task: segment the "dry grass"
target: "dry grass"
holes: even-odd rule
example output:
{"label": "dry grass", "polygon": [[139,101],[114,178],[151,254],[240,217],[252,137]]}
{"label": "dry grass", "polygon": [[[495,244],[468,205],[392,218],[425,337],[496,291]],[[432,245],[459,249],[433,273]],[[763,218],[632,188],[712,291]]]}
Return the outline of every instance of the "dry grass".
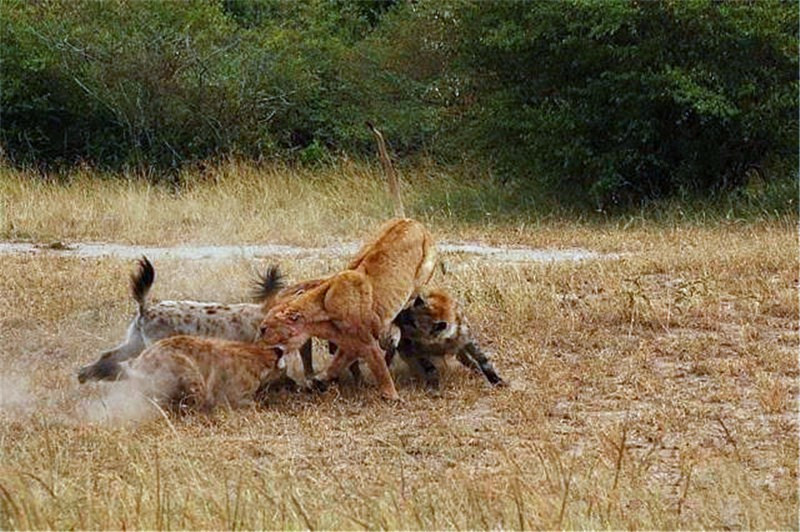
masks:
{"label": "dry grass", "polygon": [[[353,241],[374,229],[393,211],[379,167],[342,161],[336,168],[313,170],[274,166],[259,167],[235,161],[179,176],[178,185],[155,185],[137,175],[106,175],[87,169],[56,178],[0,167],[0,239],[44,243],[78,241],[111,241],[145,245],[270,243],[317,246],[339,241]],[[478,239],[486,243],[554,247],[587,247],[601,251],[642,251],[647,244],[646,235],[664,228],[638,216],[587,229],[570,215],[535,214],[536,198],[530,200],[534,208],[519,199],[523,194],[512,186],[499,187],[483,175],[460,174],[456,177],[435,166],[421,166],[402,175],[402,192],[408,213],[434,229],[440,239]],[[685,223],[666,238],[683,239]]]}
{"label": "dry grass", "polygon": [[[400,374],[401,405],[380,402],[374,389],[343,384],[322,395],[276,393],[264,407],[179,419],[154,419],[129,425],[92,420],[87,410],[110,386],[78,386],[75,368],[120,339],[133,310],[125,282],[132,264],[122,260],[0,256],[0,528],[792,528],[798,528],[798,363],[797,241],[791,223],[669,228],[643,223],[630,230],[556,222],[528,225],[460,226],[444,214],[422,214],[438,235],[480,237],[496,241],[628,252],[621,259],[573,264],[502,265],[463,257],[448,257],[452,270],[442,282],[463,300],[477,335],[493,353],[498,372],[512,382],[510,388],[493,390],[456,365],[444,374],[441,394],[432,394]],[[389,209],[376,178],[344,192],[318,181],[307,183],[274,172],[254,191],[212,181],[179,195],[133,183],[122,185],[79,178],[72,186],[34,185],[14,176],[2,179],[5,235],[37,239],[114,240],[165,244],[179,241],[325,243],[330,239],[356,240]],[[156,297],[238,300],[246,293],[251,265],[244,262],[161,261],[154,290]],[[304,260],[283,265],[297,279],[340,267],[340,262]],[[270,190],[276,184],[300,205],[292,210]],[[364,188],[372,187],[381,200],[371,205]],[[202,214],[209,205],[220,205],[220,213]]]}
{"label": "dry grass", "polygon": [[[139,176],[104,176],[101,180],[93,170],[78,170],[56,180],[33,174],[0,167],[0,236],[12,240],[50,241],[56,239],[112,240],[156,244],[195,242],[232,244],[263,242],[287,244],[329,244],[332,239],[352,240],[386,218],[392,210],[383,177],[377,167],[345,162],[330,170],[295,169],[279,165],[260,167],[234,161],[207,169],[203,174],[183,174],[176,185],[154,185]],[[471,190],[433,166],[405,176],[403,194],[414,216],[448,228],[450,233],[461,234],[451,195]],[[491,213],[485,213],[479,196],[468,193],[470,207],[492,224]]]}

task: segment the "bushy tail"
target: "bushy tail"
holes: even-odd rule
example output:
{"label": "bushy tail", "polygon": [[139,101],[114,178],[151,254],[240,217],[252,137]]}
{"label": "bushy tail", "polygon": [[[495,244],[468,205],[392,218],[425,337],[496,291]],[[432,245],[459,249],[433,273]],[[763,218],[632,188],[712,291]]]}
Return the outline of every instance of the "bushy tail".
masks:
{"label": "bushy tail", "polygon": [[144,255],[138,262],[138,268],[136,272],[131,275],[131,288],[132,294],[139,306],[139,315],[144,314],[146,307],[146,297],[155,279],[155,274],[153,266]]}
{"label": "bushy tail", "polygon": [[405,217],[405,213],[402,199],[400,195],[398,179],[389,155],[383,135],[372,123],[368,122],[366,124],[376,138],[378,149],[379,157],[388,181],[389,189],[391,195],[394,202],[394,217]]}
{"label": "bushy tail", "polygon": [[261,273],[257,271],[257,277],[251,295],[255,302],[262,303],[267,301],[285,287],[285,282],[282,274],[281,274],[277,265],[270,265],[266,272]]}

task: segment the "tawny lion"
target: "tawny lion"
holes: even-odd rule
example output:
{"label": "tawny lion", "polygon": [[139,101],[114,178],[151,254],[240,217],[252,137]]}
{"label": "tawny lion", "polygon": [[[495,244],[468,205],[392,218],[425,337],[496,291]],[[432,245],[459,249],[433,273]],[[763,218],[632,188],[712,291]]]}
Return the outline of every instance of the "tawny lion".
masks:
{"label": "tawny lion", "polygon": [[410,219],[392,219],[384,225],[377,238],[364,246],[344,271],[330,277],[295,298],[279,302],[270,308],[261,324],[261,345],[293,352],[312,336],[335,343],[339,348],[326,371],[314,380],[317,387],[322,387],[357,359],[364,359],[377,381],[382,396],[388,399],[399,399],[378,340],[388,332],[392,321],[416,292],[428,282],[434,272],[436,261],[436,250],[431,236],[421,223]]}
{"label": "tawny lion", "polygon": [[396,218],[386,223],[374,240],[363,246],[344,271],[325,279],[321,283],[296,297],[280,301],[270,308],[261,324],[261,344],[268,347],[277,347],[287,351],[297,350],[312,336],[335,343],[339,348],[326,371],[311,381],[318,387],[322,387],[358,359],[364,359],[378,383],[382,397],[395,400],[399,399],[379,341],[389,334],[392,321],[433,274],[437,257],[435,245],[430,234],[421,223],[405,217],[396,176],[382,134],[371,124],[367,123],[377,141],[380,158],[387,176],[390,191],[393,198]]}

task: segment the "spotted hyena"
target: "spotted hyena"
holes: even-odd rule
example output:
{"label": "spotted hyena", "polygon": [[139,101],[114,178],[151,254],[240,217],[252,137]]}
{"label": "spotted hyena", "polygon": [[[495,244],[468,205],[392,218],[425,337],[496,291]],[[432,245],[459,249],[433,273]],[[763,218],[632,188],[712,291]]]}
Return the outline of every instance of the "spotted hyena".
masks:
{"label": "spotted hyena", "polygon": [[[254,342],[259,334],[259,327],[266,308],[278,300],[295,297],[319,285],[323,279],[305,281],[286,287],[277,266],[272,266],[259,277],[253,297],[258,302],[227,305],[218,303],[187,301],[164,301],[148,304],[147,295],[155,279],[154,268],[147,258],[139,259],[137,271],[131,276],[131,289],[134,300],[138,303],[137,314],[129,325],[125,341],[113,349],[102,353],[96,361],[81,368],[78,374],[79,382],[115,380],[121,376],[121,363],[130,363],[147,348],[160,340],[177,336],[213,337],[238,342]],[[452,308],[457,312],[454,303],[443,305],[437,296],[426,300],[418,299],[395,319],[390,338],[382,339],[381,345],[387,354],[387,364],[390,364],[399,342],[402,342],[401,356],[415,368],[423,367],[423,373],[436,379],[429,360],[441,357],[445,350],[453,354],[455,344],[467,339],[454,351],[461,351],[460,359],[477,348],[468,335],[462,334],[469,329],[461,323],[460,314],[442,313],[444,308]],[[310,379],[314,373],[310,340],[300,350],[305,378]],[[361,377],[356,364],[350,368],[357,380]],[[447,331],[442,335],[442,320],[449,321]],[[490,369],[484,372],[490,381],[495,380]],[[452,335],[452,324],[456,324],[458,334]],[[335,353],[336,346],[329,345],[331,354]],[[481,359],[483,354],[478,351],[476,359]]]}
{"label": "spotted hyena", "polygon": [[218,406],[237,407],[257,400],[260,389],[283,376],[279,362],[281,355],[279,351],[262,348],[252,343],[188,336],[175,336],[155,342],[129,363],[112,362],[106,365],[116,380],[133,380],[137,390],[164,407],[179,413],[191,410],[209,411]]}
{"label": "spotted hyena", "polygon": [[[154,267],[144,256],[138,263],[138,269],[131,277],[131,291],[134,299],[138,304],[137,314],[129,325],[125,341],[113,349],[102,353],[96,361],[81,368],[78,374],[79,382],[115,379],[119,363],[136,358],[149,346],[162,339],[180,335],[210,337],[241,342],[254,342],[257,336],[259,325],[263,317],[263,303],[252,304],[248,303],[228,305],[217,303],[186,301],[164,301],[148,304],[147,295],[155,279]],[[265,301],[277,294],[284,285],[277,266],[273,266],[260,278],[256,296],[260,300]]]}
{"label": "spotted hyena", "polygon": [[454,355],[463,365],[484,376],[489,383],[495,386],[504,386],[505,382],[497,373],[487,356],[481,349],[472,334],[466,319],[453,298],[442,289],[434,289],[417,295],[412,304],[399,313],[394,323],[400,328],[401,334],[397,351],[402,359],[412,368],[423,376],[428,385],[437,388],[439,384],[438,372],[432,360],[443,358],[447,355]]}

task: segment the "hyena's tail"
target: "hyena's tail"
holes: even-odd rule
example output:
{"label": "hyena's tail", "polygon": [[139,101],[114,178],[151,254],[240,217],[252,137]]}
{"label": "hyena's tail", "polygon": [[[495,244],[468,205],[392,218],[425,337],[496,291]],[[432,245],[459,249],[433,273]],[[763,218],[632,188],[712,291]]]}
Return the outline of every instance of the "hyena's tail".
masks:
{"label": "hyena's tail", "polygon": [[257,277],[255,280],[253,289],[251,295],[254,301],[258,303],[263,303],[276,295],[279,291],[285,287],[285,282],[282,274],[281,274],[277,265],[270,265],[265,273],[257,272]]}
{"label": "hyena's tail", "polygon": [[155,279],[155,272],[153,266],[144,255],[138,262],[138,268],[136,272],[131,275],[131,281],[130,285],[132,294],[139,306],[139,312],[140,316],[144,314],[146,307],[146,297]]}

